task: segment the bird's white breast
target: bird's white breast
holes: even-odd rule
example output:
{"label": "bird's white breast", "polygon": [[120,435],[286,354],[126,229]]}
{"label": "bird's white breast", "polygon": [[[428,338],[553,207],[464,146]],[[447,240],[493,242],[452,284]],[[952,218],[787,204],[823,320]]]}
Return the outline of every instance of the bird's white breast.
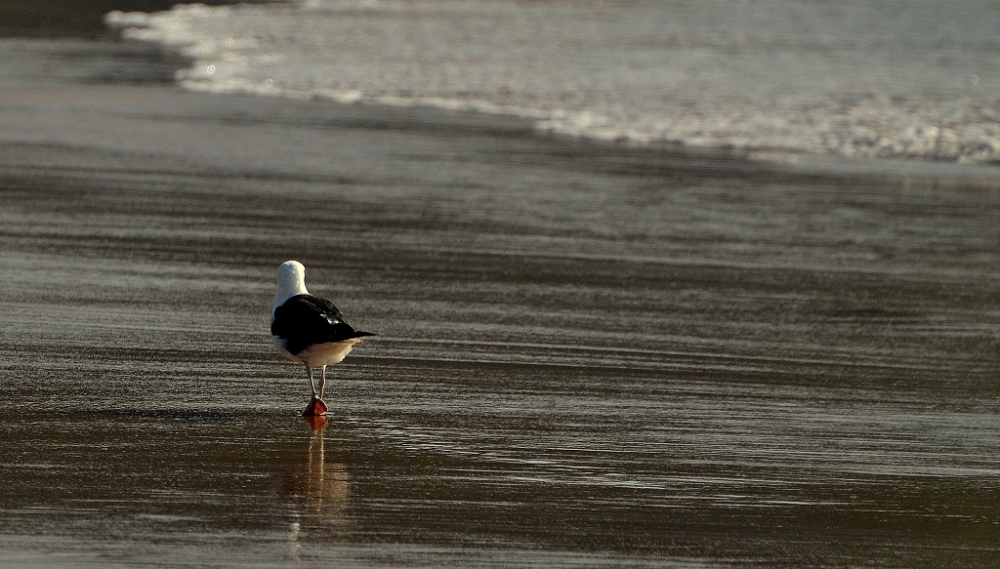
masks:
{"label": "bird's white breast", "polygon": [[312,367],[324,366],[339,363],[346,357],[351,350],[354,344],[359,342],[360,338],[353,338],[342,341],[323,343],[310,346],[298,354],[298,360],[303,361]]}

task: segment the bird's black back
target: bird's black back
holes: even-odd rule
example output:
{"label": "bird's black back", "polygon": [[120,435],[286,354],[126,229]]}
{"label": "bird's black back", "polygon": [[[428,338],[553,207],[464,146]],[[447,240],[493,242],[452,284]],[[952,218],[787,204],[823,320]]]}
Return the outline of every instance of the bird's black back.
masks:
{"label": "bird's black back", "polygon": [[292,297],[276,309],[271,326],[271,334],[282,338],[286,341],[286,349],[295,355],[311,345],[329,342],[334,342],[374,335],[368,332],[358,331],[345,321],[341,311],[330,301],[307,294],[301,294]]}

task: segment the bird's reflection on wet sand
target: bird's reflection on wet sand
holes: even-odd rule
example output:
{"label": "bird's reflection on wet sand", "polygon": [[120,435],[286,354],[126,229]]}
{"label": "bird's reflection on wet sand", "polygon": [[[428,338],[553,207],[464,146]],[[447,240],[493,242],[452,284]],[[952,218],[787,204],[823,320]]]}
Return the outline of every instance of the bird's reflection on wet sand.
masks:
{"label": "bird's reflection on wet sand", "polygon": [[350,477],[345,464],[327,462],[325,458],[325,433],[330,421],[324,416],[311,416],[302,418],[308,429],[308,441],[304,443],[301,455],[285,464],[286,471],[281,476],[280,494],[289,506],[288,525],[289,556],[297,560],[300,554],[302,541],[311,529],[323,530],[325,540],[337,541],[337,533],[347,530],[346,508],[350,493]]}

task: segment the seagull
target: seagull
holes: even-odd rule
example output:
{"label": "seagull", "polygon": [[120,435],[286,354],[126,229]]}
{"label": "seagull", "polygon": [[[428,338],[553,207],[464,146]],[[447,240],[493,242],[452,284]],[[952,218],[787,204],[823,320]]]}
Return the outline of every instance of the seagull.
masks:
{"label": "seagull", "polygon": [[[297,261],[291,260],[279,265],[277,273],[277,288],[272,307],[270,327],[274,344],[278,352],[290,360],[305,365],[312,389],[312,400],[303,415],[309,416],[322,415],[328,410],[322,399],[326,381],[325,374],[326,366],[341,362],[363,337],[375,335],[369,332],[358,331],[345,321],[341,312],[331,301],[309,294],[305,286],[305,267]],[[314,371],[318,367],[321,371],[318,387],[314,379]]]}

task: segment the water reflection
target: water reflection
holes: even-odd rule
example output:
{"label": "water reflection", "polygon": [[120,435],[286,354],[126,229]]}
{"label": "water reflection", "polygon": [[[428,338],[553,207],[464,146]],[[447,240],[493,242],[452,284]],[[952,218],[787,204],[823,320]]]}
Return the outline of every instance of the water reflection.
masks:
{"label": "water reflection", "polygon": [[308,441],[297,455],[287,462],[288,470],[284,473],[280,491],[289,506],[288,538],[290,557],[297,559],[306,538],[322,535],[323,541],[335,540],[344,534],[347,527],[346,509],[350,491],[350,477],[344,464],[326,462],[324,434],[329,422],[325,417],[305,417],[304,420],[309,430]]}

